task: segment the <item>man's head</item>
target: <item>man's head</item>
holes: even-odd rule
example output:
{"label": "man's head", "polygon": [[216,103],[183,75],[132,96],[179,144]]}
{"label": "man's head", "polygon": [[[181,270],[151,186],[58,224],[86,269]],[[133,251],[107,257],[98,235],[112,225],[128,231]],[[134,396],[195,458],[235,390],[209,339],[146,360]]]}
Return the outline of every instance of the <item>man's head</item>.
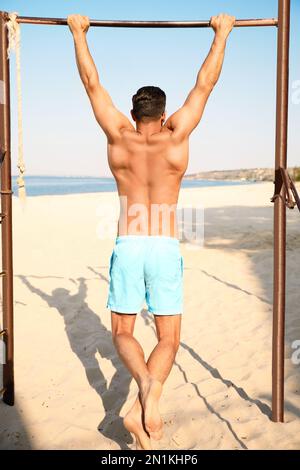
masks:
{"label": "man's head", "polygon": [[132,116],[135,121],[140,121],[144,122],[155,121],[160,119],[165,120],[165,115],[166,97],[165,92],[158,87],[152,86],[146,86],[141,88],[140,88],[132,98],[133,108],[131,112]]}

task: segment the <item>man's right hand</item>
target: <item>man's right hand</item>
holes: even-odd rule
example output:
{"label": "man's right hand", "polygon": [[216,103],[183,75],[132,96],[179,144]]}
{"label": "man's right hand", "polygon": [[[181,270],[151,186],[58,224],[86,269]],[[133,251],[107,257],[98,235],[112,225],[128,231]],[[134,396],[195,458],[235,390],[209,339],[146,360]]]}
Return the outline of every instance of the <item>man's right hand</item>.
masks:
{"label": "man's right hand", "polygon": [[233,28],[235,22],[235,18],[236,17],[225,14],[220,14],[217,16],[212,16],[210,20],[210,24],[213,29],[214,30],[216,35],[220,35],[221,36],[225,39],[227,38]]}
{"label": "man's right hand", "polygon": [[83,33],[87,33],[90,24],[89,19],[87,16],[83,16],[78,14],[72,14],[67,17],[67,22],[70,29],[70,30],[74,36],[74,34]]}

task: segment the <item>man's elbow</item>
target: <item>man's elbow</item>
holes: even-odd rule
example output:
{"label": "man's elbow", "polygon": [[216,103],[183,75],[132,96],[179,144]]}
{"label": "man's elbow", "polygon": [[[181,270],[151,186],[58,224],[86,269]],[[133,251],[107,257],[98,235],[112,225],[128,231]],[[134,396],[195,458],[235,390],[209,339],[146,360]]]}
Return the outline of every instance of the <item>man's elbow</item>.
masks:
{"label": "man's elbow", "polygon": [[210,95],[210,94],[214,88],[214,87],[216,83],[209,81],[202,83],[198,85],[200,92],[201,90],[201,94]]}
{"label": "man's elbow", "polygon": [[211,93],[217,82],[217,80],[214,80],[210,77],[203,77],[202,80],[199,81],[197,85],[197,88],[203,93],[208,95]]}
{"label": "man's elbow", "polygon": [[99,81],[98,77],[94,76],[95,75],[89,76],[88,75],[81,78],[84,86],[86,90],[89,94],[94,92],[99,86]]}

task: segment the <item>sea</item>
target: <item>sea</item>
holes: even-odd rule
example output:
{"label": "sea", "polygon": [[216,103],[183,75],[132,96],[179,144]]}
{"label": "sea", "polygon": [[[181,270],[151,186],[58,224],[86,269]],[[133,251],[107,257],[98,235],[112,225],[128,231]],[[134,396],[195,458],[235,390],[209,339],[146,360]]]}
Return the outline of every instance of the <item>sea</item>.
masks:
{"label": "sea", "polygon": [[[56,195],[91,193],[104,192],[115,192],[117,189],[114,179],[110,177],[90,177],[68,176],[28,176],[30,175],[24,177],[27,196]],[[235,181],[197,180],[183,179],[181,187],[184,188],[194,188],[214,186],[230,186],[255,184],[255,182],[249,181]],[[18,196],[17,176],[12,176],[12,183],[14,196]]]}

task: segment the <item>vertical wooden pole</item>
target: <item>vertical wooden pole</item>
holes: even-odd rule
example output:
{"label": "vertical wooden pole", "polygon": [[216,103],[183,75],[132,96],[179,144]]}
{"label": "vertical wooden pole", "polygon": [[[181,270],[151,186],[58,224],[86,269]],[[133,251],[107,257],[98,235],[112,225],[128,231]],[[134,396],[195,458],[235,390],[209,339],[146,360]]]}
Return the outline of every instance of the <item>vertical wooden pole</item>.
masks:
{"label": "vertical wooden pole", "polygon": [[289,62],[289,39],[290,17],[290,0],[279,0],[278,5],[278,28],[277,51],[277,86],[276,109],[276,138],[275,161],[275,191],[282,197],[277,197],[274,202],[274,268],[273,301],[273,334],[272,357],[272,419],[276,422],[284,422],[284,361],[285,327],[285,294],[286,272],[286,220],[285,191],[282,181],[280,168],[286,168],[287,164],[288,96]]}
{"label": "vertical wooden pole", "polygon": [[14,405],[14,348],[13,325],[13,271],[12,248],[12,201],[11,178],[10,117],[10,90],[9,67],[9,60],[7,54],[8,39],[6,26],[7,14],[4,12],[0,12],[0,118],[0,139],[1,161],[1,211],[2,215],[1,219],[2,245],[2,282],[3,326],[5,332],[4,336],[6,355],[6,361],[3,367],[3,385],[4,391],[3,398],[4,402],[10,405]]}

